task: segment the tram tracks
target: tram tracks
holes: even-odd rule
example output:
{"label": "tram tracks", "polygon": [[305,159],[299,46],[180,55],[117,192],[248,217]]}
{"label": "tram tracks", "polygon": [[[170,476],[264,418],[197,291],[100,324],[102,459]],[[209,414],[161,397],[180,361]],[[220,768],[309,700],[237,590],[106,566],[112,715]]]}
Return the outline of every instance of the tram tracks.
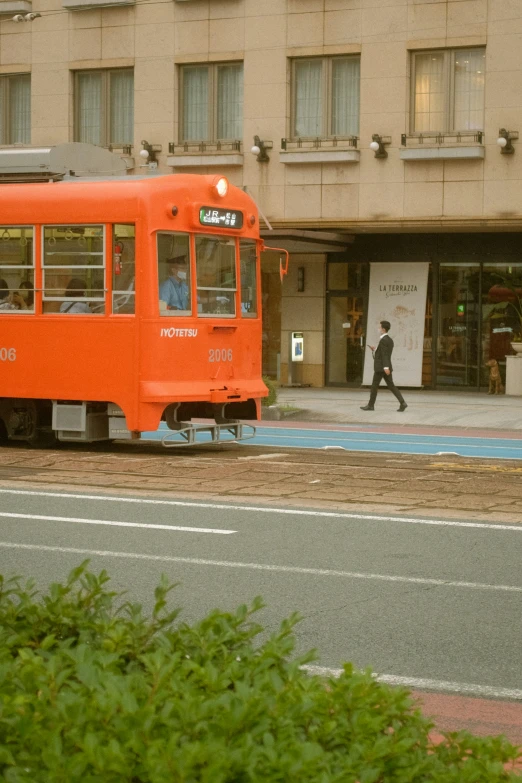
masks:
{"label": "tram tracks", "polygon": [[68,446],[40,451],[11,446],[0,449],[0,484],[51,485],[78,490],[83,487],[96,487],[107,490],[150,492],[179,496],[211,497],[226,500],[263,501],[322,507],[359,509],[363,512],[387,509],[396,513],[431,515],[444,512],[460,517],[488,519],[510,522],[519,522],[518,507],[521,495],[519,484],[520,462],[477,460],[411,455],[284,449],[267,450],[259,447],[235,446],[166,456],[157,446],[118,444],[109,448]]}

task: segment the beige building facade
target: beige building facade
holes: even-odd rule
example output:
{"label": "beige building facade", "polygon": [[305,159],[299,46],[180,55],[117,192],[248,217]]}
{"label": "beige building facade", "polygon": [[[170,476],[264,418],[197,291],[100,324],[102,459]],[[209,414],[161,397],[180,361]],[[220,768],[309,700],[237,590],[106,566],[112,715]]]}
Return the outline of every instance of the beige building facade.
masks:
{"label": "beige building facade", "polygon": [[[254,196],[264,218],[266,243],[291,250],[290,273],[280,287],[276,251],[263,256],[265,372],[286,382],[288,378],[290,333],[303,333],[305,360],[293,369],[291,381],[314,385],[361,385],[365,343],[374,336],[375,324],[368,322],[374,264],[426,264],[428,274],[420,386],[479,388],[485,384],[485,361],[495,357],[503,367],[510,340],[517,332],[516,306],[522,296],[522,150],[517,139],[522,123],[522,6],[518,0],[124,0],[0,0],[0,91],[2,148],[54,145],[74,140],[110,146],[125,158],[130,173],[148,173],[155,154],[159,172],[220,172]],[[145,140],[151,146],[152,158],[139,157]]]}

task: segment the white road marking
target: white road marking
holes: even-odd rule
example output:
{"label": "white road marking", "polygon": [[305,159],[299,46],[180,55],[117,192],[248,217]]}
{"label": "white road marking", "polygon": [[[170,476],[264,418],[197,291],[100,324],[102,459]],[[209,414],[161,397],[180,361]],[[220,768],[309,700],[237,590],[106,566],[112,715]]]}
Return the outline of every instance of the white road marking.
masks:
{"label": "white road marking", "polygon": [[226,535],[232,534],[238,532],[233,530],[206,528],[152,524],[117,521],[86,519],[88,518],[65,517],[49,515],[44,515],[26,514],[10,512],[0,512],[0,517],[30,520],[54,521],[72,523],[96,525],[155,529],[180,532],[207,533]]}
{"label": "white road marking", "polygon": [[362,573],[328,569],[321,569],[267,564],[249,563],[193,558],[104,550],[93,550],[80,548],[0,542],[0,548],[67,553],[114,558],[188,564],[281,573],[290,573],[315,576],[337,577],[362,580],[425,585],[441,587],[450,587],[516,593],[522,593],[522,587],[509,585],[500,585],[428,578],[422,578],[370,573]]}
{"label": "white road marking", "polygon": [[[382,674],[375,674],[375,678],[380,682],[392,685],[399,685],[419,690],[423,690],[464,694],[492,698],[522,700],[522,690],[475,684],[443,681],[428,679]],[[309,673],[322,676],[339,677],[342,673],[342,669],[331,668],[312,665],[305,665],[301,668]]]}
{"label": "white road marking", "polygon": [[197,501],[189,501],[127,497],[108,495],[96,495],[73,493],[11,489],[0,488],[0,494],[8,494],[30,496],[80,499],[150,505],[161,505],[178,507],[199,508],[232,511],[255,511],[261,513],[309,517],[394,522],[411,524],[476,528],[522,532],[522,525],[494,523],[466,522],[451,520],[423,519],[391,516],[338,512],[244,505],[221,503],[208,503]]}

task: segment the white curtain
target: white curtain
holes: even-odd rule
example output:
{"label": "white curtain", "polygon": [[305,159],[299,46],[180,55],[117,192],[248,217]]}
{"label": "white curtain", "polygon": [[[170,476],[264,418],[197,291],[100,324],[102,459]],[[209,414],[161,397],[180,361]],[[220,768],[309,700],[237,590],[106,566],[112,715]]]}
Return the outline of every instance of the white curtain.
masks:
{"label": "white curtain", "polygon": [[9,143],[15,143],[30,144],[31,140],[31,78],[28,73],[23,75],[10,77],[9,82]]}
{"label": "white curtain", "polygon": [[78,141],[98,145],[102,145],[102,72],[86,72],[78,74]]}
{"label": "white curtain", "polygon": [[485,53],[484,49],[472,49],[455,51],[454,74],[455,83],[454,130],[482,130],[484,126],[484,85]]}
{"label": "white curtain", "polygon": [[294,135],[298,137],[314,137],[323,135],[322,79],[322,60],[310,60],[296,61],[294,66],[295,70],[295,112]]}
{"label": "white curtain", "polygon": [[360,68],[360,58],[334,59],[332,61],[332,110],[330,135],[339,136],[358,135],[359,129]]}
{"label": "white curtain", "polygon": [[218,66],[217,73],[218,82],[217,87],[218,92],[217,103],[217,139],[223,139],[234,140],[242,138],[243,112],[243,68],[242,64]]}
{"label": "white curtain", "polygon": [[210,140],[209,133],[208,108],[209,104],[208,93],[209,89],[208,80],[208,66],[191,66],[183,68],[183,141],[192,141]]}
{"label": "white curtain", "polygon": [[415,55],[415,96],[414,119],[414,130],[418,132],[441,131],[445,130],[444,105],[445,90],[444,85],[444,53],[439,51],[434,53],[420,54]]}
{"label": "white curtain", "polygon": [[119,70],[110,72],[110,143],[115,145],[132,144],[133,139],[134,113],[134,77],[133,70]]}

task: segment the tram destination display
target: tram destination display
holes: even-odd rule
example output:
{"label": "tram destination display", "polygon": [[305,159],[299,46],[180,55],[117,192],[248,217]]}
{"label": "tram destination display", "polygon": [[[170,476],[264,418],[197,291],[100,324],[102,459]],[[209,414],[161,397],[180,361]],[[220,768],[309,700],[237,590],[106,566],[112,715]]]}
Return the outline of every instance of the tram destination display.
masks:
{"label": "tram destination display", "polygon": [[223,208],[205,207],[201,207],[199,213],[199,218],[202,225],[218,226],[239,229],[243,228],[243,212],[235,210],[228,210]]}

